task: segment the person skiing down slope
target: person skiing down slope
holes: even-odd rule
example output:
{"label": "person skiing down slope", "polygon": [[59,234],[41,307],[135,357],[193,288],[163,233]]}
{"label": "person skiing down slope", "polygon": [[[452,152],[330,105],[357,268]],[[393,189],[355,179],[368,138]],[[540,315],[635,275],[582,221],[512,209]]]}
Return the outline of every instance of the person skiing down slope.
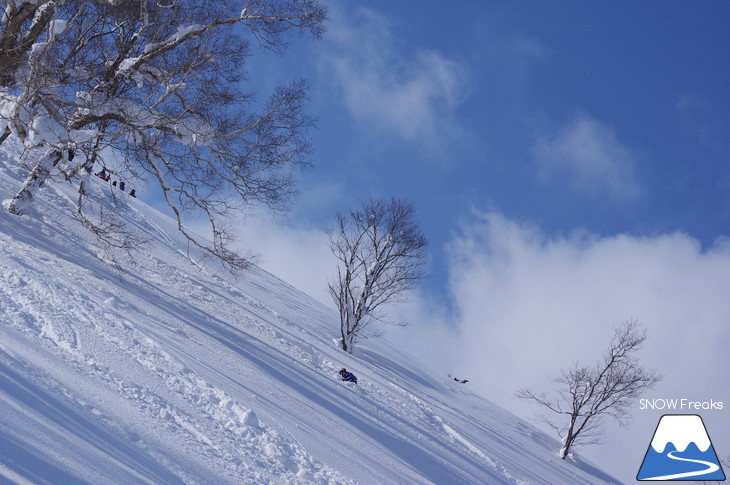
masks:
{"label": "person skiing down slope", "polygon": [[349,372],[344,368],[343,367],[340,371],[341,380],[347,382],[352,382],[356,384],[357,384],[357,378],[353,373]]}

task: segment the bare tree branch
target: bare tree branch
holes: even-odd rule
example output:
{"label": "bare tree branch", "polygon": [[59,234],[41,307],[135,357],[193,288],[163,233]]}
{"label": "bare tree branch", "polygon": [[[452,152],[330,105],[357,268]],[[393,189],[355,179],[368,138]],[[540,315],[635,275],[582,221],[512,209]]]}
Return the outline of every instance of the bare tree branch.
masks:
{"label": "bare tree branch", "polygon": [[[122,178],[140,177],[159,184],[184,236],[194,245],[236,270],[246,265],[227,248],[231,239],[225,227],[232,214],[254,204],[263,204],[275,210],[286,210],[295,192],[291,174],[295,168],[311,164],[308,132],[315,121],[304,113],[308,87],[302,80],[274,88],[270,97],[257,106],[252,95],[242,90],[251,41],[276,52],[286,47],[286,34],[293,31],[308,32],[316,37],[321,36],[328,11],[313,0],[176,0],[169,2],[86,0],[11,1],[0,25],[0,143],[13,136],[27,149],[21,164],[34,166],[8,209],[17,214],[47,180],[83,180],[98,152],[113,150],[124,162],[114,168]],[[212,246],[184,229],[184,216],[191,212],[202,213],[211,222]],[[56,166],[67,152],[83,153],[86,159],[71,169]],[[87,194],[81,190],[79,208]]]}
{"label": "bare tree branch", "polygon": [[637,320],[630,320],[615,329],[614,336],[601,360],[592,366],[575,363],[568,369],[564,369],[554,381],[559,386],[558,390],[550,394],[544,393],[538,394],[529,389],[522,389],[515,393],[517,397],[535,403],[546,410],[547,414],[538,416],[539,420],[546,423],[558,432],[563,441],[563,445],[559,453],[564,460],[574,446],[600,443],[603,433],[600,426],[602,416],[612,417],[619,425],[625,426],[631,420],[630,409],[636,397],[642,392],[655,386],[663,377],[655,371],[647,370],[640,365],[634,354],[640,350],[647,337],[646,330],[640,330]]}
{"label": "bare tree branch", "polygon": [[337,214],[334,227],[327,230],[330,242],[330,249],[340,262],[336,281],[330,282],[329,291],[340,313],[342,348],[350,351],[356,338],[365,336],[365,331],[373,322],[392,323],[381,310],[382,306],[399,301],[400,297],[426,276],[421,269],[425,261],[427,241],[414,218],[415,210],[412,204],[396,198],[388,200],[372,199],[364,203],[360,210],[353,211],[347,216]]}

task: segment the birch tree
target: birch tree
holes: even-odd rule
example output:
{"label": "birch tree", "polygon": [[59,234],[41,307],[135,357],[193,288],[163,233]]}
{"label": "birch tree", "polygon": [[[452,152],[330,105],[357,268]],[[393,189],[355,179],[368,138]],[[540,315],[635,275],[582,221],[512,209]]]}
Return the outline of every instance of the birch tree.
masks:
{"label": "birch tree", "polygon": [[[275,88],[268,99],[260,104],[242,88],[246,80],[245,61],[257,44],[265,51],[282,52],[289,32],[300,31],[321,36],[327,11],[314,0],[127,0],[17,0],[5,2],[0,28],[0,144],[13,136],[25,147],[19,163],[28,167],[28,176],[6,208],[19,215],[41,185],[51,180],[66,180],[79,185],[76,213],[84,224],[94,225],[84,214],[85,188],[94,165],[113,152],[118,163],[110,164],[122,178],[146,180],[158,185],[181,231],[194,246],[236,268],[245,267],[247,261],[227,249],[230,238],[226,222],[233,213],[257,202],[278,210],[287,208],[294,190],[291,178],[292,169],[310,163],[308,130],[315,122],[303,111],[307,86],[301,79]],[[211,226],[213,243],[204,243],[185,229],[183,216],[191,212],[205,215]]]}
{"label": "birch tree", "polygon": [[554,429],[563,440],[559,455],[564,460],[575,446],[600,443],[603,433],[600,426],[603,416],[611,417],[620,425],[625,426],[631,419],[630,410],[641,393],[654,387],[663,377],[655,371],[642,367],[635,355],[640,349],[647,338],[646,330],[641,330],[636,320],[631,320],[614,329],[614,335],[608,348],[601,359],[593,365],[574,363],[569,369],[564,369],[554,381],[560,388],[553,393],[537,393],[529,389],[521,389],[516,395],[542,407],[545,413],[537,417]]}
{"label": "birch tree", "polygon": [[425,263],[427,242],[415,218],[415,210],[412,204],[397,198],[387,200],[371,199],[364,203],[359,210],[353,210],[347,215],[337,214],[335,225],[327,231],[331,249],[339,262],[336,279],[329,284],[329,291],[339,311],[340,321],[341,345],[343,350],[350,352],[356,339],[366,335],[365,331],[373,322],[393,323],[382,309],[388,304],[400,301],[406,292],[426,276],[421,267]]}

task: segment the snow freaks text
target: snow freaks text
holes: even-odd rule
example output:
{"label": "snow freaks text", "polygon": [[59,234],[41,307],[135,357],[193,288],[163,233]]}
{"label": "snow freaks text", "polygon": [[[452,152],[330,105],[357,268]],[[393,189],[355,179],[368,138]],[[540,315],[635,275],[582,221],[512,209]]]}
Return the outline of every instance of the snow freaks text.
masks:
{"label": "snow freaks text", "polygon": [[652,399],[643,398],[639,400],[639,410],[658,410],[685,411],[687,412],[705,410],[721,410],[725,407],[722,401],[716,401],[712,399],[703,401],[697,401],[685,398],[680,398],[668,399],[664,398]]}

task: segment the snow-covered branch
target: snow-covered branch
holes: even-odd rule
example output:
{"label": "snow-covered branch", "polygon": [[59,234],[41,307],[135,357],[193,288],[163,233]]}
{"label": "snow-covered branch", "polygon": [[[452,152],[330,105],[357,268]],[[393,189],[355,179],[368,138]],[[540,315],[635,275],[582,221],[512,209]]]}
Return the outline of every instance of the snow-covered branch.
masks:
{"label": "snow-covered branch", "polygon": [[[27,148],[23,165],[40,164],[15,198],[32,199],[32,190],[60,173],[47,154],[73,150],[86,156],[80,167],[93,163],[96,151],[110,149],[120,154],[125,165],[116,169],[127,177],[148,177],[159,184],[164,193],[175,193],[174,201],[167,199],[171,209],[180,222],[186,210],[201,211],[209,216],[213,238],[212,253],[224,256],[228,236],[221,227],[231,212],[256,202],[278,209],[285,209],[293,193],[291,174],[293,167],[308,164],[309,142],[307,131],[314,123],[303,111],[307,86],[299,81],[274,89],[269,99],[256,108],[252,96],[242,90],[246,59],[250,52],[250,37],[268,48],[284,48],[284,34],[293,30],[304,30],[320,36],[327,10],[315,2],[298,0],[249,1],[242,13],[240,0],[179,0],[172,2],[124,2],[105,0],[17,0],[6,5],[0,29],[0,143],[13,136]],[[73,171],[63,171],[63,180],[73,180]]]}

